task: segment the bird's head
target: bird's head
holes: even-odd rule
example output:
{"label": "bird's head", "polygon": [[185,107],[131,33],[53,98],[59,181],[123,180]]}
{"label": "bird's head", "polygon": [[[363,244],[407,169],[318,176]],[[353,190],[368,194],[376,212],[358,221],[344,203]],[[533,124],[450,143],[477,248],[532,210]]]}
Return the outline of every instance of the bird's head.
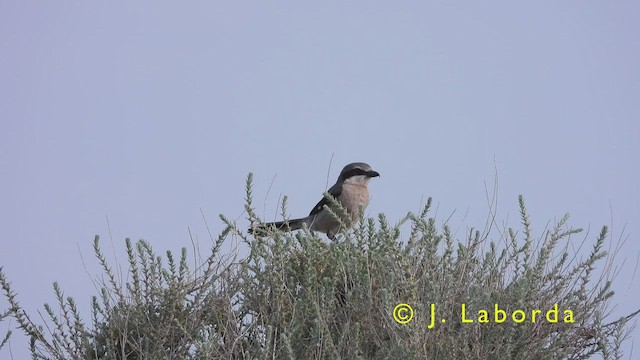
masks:
{"label": "bird's head", "polygon": [[374,177],[378,177],[381,175],[372,169],[370,165],[362,162],[356,162],[347,165],[344,167],[339,176],[338,182],[341,182],[353,184],[367,184],[370,179]]}

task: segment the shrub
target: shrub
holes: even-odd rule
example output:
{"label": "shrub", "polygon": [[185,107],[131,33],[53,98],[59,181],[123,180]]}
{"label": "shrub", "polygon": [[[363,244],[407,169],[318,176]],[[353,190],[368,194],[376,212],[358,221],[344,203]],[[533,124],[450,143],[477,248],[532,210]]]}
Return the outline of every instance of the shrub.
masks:
{"label": "shrub", "polygon": [[[141,240],[134,245],[127,238],[128,282],[120,282],[102,253],[97,236],[93,247],[104,274],[99,295],[92,298],[90,323],[81,318],[75,301],[54,284],[56,306],[44,305],[49,318],[46,332],[21,307],[2,269],[0,283],[10,307],[0,318],[11,315],[30,338],[33,358],[74,359],[305,359],[396,359],[436,358],[441,359],[582,359],[597,354],[606,359],[621,357],[621,345],[629,330],[628,321],[638,313],[608,323],[604,321],[613,296],[610,270],[594,277],[597,265],[614,260],[602,250],[609,237],[605,226],[594,240],[589,255],[580,260],[570,245],[581,229],[568,228],[566,215],[535,240],[523,198],[519,198],[522,232],[503,228],[496,240],[490,240],[491,232],[469,231],[464,240],[455,239],[448,225],[439,227],[430,215],[431,198],[419,214],[409,214],[393,227],[382,214],[376,219],[364,219],[354,228],[330,242],[307,230],[291,233],[274,230],[262,236],[250,237],[225,218],[221,218],[226,227],[213,242],[208,256],[189,268],[186,247],[177,260],[171,252],[158,257],[148,242]],[[246,258],[220,254],[222,243],[242,239],[249,249]],[[398,304],[409,304],[415,313],[411,323],[399,324],[392,315]],[[246,210],[251,223],[260,222],[251,206],[251,174],[247,180]],[[546,311],[558,307],[558,322],[547,321]],[[472,323],[462,323],[462,303]],[[411,227],[405,241],[401,239],[401,226]],[[495,308],[504,319],[496,323]],[[570,309],[572,322],[565,322],[567,313]],[[408,311],[395,314],[406,318]],[[436,316],[432,319],[432,305]]]}

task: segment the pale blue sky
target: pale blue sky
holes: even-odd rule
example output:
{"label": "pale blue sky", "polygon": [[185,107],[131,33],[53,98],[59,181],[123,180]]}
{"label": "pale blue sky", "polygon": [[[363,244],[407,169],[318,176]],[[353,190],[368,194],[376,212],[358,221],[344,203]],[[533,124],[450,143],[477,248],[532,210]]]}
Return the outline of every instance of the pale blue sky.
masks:
{"label": "pale blue sky", "polygon": [[[450,224],[461,229],[483,226],[487,211],[484,183],[493,184],[494,163],[499,177],[499,221],[518,228],[517,194],[524,194],[538,236],[548,221],[571,212],[573,226],[591,228],[591,243],[602,225],[612,225],[616,239],[624,225],[630,237],[618,261],[627,260],[615,283],[618,316],[636,310],[639,287],[632,277],[639,252],[640,98],[640,4],[632,2],[581,1],[512,3],[394,2],[393,8],[382,2],[323,2],[322,6],[288,2],[95,3],[0,1],[0,236],[2,243],[0,262],[27,309],[36,310],[45,302],[53,302],[51,283],[55,280],[89,312],[89,296],[95,293],[78,254],[82,252],[92,277],[101,274],[92,257],[91,242],[96,233],[109,248],[106,214],[109,218],[116,249],[122,249],[124,237],[148,239],[158,252],[190,246],[187,226],[205,242],[206,232],[200,213],[201,208],[215,232],[223,228],[216,217],[220,212],[246,226],[243,213],[244,179],[250,170],[255,174],[254,200],[261,216],[276,219],[279,196],[289,195],[289,213],[306,215],[323,193],[332,155],[330,184],[347,162],[366,161],[383,175],[372,182],[369,216],[384,212],[394,223],[409,211],[419,210],[422,197],[434,196],[441,221],[456,209]],[[26,341],[16,336],[11,346],[15,359],[26,356]]]}

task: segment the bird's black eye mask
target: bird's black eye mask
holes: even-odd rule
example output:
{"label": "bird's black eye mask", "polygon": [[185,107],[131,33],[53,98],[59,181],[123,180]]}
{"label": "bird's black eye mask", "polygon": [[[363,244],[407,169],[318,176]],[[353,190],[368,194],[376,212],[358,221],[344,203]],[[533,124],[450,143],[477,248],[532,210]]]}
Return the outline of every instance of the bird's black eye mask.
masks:
{"label": "bird's black eye mask", "polygon": [[348,171],[344,174],[343,179],[345,179],[345,180],[354,176],[363,175],[368,175],[369,171],[366,171],[360,168],[356,168]]}

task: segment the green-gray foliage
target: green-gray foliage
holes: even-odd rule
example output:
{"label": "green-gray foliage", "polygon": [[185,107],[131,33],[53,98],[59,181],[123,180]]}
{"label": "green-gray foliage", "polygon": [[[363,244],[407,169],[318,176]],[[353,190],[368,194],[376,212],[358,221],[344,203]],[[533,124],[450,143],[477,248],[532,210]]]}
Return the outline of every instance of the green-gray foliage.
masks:
{"label": "green-gray foliage", "polygon": [[[593,276],[606,259],[613,259],[602,250],[609,238],[607,226],[594,238],[591,253],[582,260],[570,245],[581,230],[569,227],[567,215],[536,239],[524,202],[519,197],[521,230],[503,229],[496,239],[471,229],[463,239],[455,239],[451,229],[430,217],[431,198],[419,214],[410,214],[396,225],[390,225],[385,215],[364,219],[331,242],[307,230],[291,233],[270,230],[265,236],[250,237],[223,216],[224,230],[213,242],[209,255],[190,268],[186,248],[177,257],[170,252],[158,257],[148,242],[141,240],[133,245],[127,238],[128,281],[121,283],[103,254],[96,236],[93,249],[103,271],[100,293],[92,299],[91,321],[82,320],[75,302],[54,283],[55,306],[45,305],[48,322],[40,326],[21,307],[1,267],[0,284],[10,307],[0,318],[10,315],[30,338],[33,359],[426,359],[582,359],[597,354],[606,359],[621,358],[620,347],[629,329],[628,321],[633,315],[608,323],[604,321],[613,296],[609,273]],[[519,324],[507,319],[504,323],[478,323],[477,310],[486,309],[492,315],[494,304],[509,313],[517,309],[528,310],[527,321]],[[221,254],[223,242],[242,239],[250,250],[243,260]],[[398,303],[409,303],[416,312],[413,321],[403,326],[395,322],[391,312]],[[251,174],[246,183],[246,212],[251,223],[261,222],[252,207]],[[544,322],[544,313],[558,303],[560,322]],[[431,303],[436,305],[438,322],[429,330]],[[467,317],[476,319],[475,323],[461,323],[461,303],[466,305]],[[573,310],[574,323],[562,323],[564,308]],[[530,322],[532,308],[544,310],[535,323]],[[410,232],[402,237],[401,226],[410,225]],[[342,219],[345,209],[337,209],[335,216]]]}

